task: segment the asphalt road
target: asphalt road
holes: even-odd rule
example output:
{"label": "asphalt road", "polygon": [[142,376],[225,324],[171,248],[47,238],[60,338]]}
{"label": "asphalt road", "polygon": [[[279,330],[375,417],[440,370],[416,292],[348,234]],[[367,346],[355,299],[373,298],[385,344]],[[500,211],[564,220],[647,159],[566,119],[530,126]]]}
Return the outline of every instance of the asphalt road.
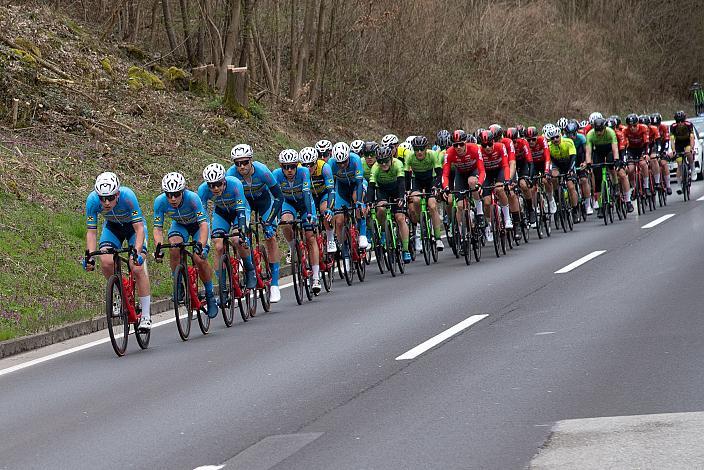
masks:
{"label": "asphalt road", "polygon": [[[209,336],[201,337],[196,325],[189,342],[179,340],[174,323],[155,328],[148,351],[139,351],[132,337],[127,357],[117,359],[107,342],[9,373],[2,369],[105,336],[106,332],[0,362],[0,469],[93,468],[192,469],[202,466],[256,469],[526,468],[546,441],[555,423],[566,419],[704,411],[704,374],[700,372],[704,351],[704,321],[701,314],[704,217],[703,184],[696,183],[689,204],[672,195],[666,208],[605,227],[596,217],[567,234],[555,232],[549,240],[535,238],[498,260],[486,248],[481,263],[467,267],[446,249],[437,265],[428,267],[418,260],[399,278],[379,274],[372,263],[365,283],[348,287],[337,281],[333,292],[298,307],[289,288],[272,312],[226,329],[219,318]],[[396,359],[411,349],[473,315],[474,324],[413,359]],[[587,255],[606,251],[565,274],[554,272]],[[651,228],[641,227],[667,214],[676,215]]]}

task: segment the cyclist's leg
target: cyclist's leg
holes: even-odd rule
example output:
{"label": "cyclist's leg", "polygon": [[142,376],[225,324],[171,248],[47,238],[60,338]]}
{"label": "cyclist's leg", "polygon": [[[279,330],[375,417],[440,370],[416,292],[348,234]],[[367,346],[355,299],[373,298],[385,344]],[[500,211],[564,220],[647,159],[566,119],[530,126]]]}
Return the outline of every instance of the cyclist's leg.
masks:
{"label": "cyclist's leg", "polygon": [[[212,273],[212,269],[208,261],[209,246],[206,242],[203,247],[203,257],[196,255],[193,256],[193,260],[199,271],[199,277],[205,285],[206,293],[209,297],[213,295]],[[200,240],[201,230],[200,225],[196,223],[185,226],[189,236],[195,241]],[[184,241],[188,241],[187,237]]]}
{"label": "cyclist's leg", "polygon": [[[142,321],[150,320],[151,293],[150,282],[147,266],[147,227],[146,221],[142,223],[145,235],[144,245],[142,249],[142,254],[144,258],[143,263],[137,266],[132,259],[129,260],[130,266],[135,278],[137,293],[141,309]],[[134,248],[137,236],[131,224],[128,224],[123,227],[129,232],[124,234],[128,235],[128,244]]]}
{"label": "cyclist's leg", "polygon": [[[409,228],[406,222],[405,214],[397,204],[392,209],[393,216],[398,225],[399,229],[399,233],[401,240],[402,248],[404,252],[404,255],[409,252]],[[398,200],[393,200],[389,198],[390,202],[398,202]]]}
{"label": "cyclist's leg", "polygon": [[[175,221],[172,221],[167,237],[169,243],[173,244],[177,243],[186,242],[189,240],[190,236],[186,227]],[[177,265],[181,262],[180,255],[180,250],[177,248],[169,248],[169,261],[172,274],[175,270]]]}
{"label": "cyclist's leg", "polygon": [[[347,207],[351,207],[352,196],[351,192],[347,191],[343,193],[342,188],[338,186],[335,196],[335,209],[341,209]],[[344,222],[345,218],[344,214],[338,214],[334,216],[334,220],[335,234],[339,242],[343,242],[342,238]]]}
{"label": "cyclist's leg", "polygon": [[661,182],[661,174],[659,162],[657,158],[656,151],[658,146],[657,142],[652,145],[650,156],[649,159],[651,173],[653,176],[654,183],[656,187],[659,187]]}
{"label": "cyclist's leg", "polygon": [[[116,249],[120,249],[125,239],[124,232],[121,224],[105,221],[102,228],[98,245],[99,249],[111,247]],[[114,272],[114,263],[112,255],[102,255],[99,257],[101,270],[105,278],[108,279]]]}
{"label": "cyclist's leg", "polygon": [[510,215],[508,196],[501,182],[498,177],[494,179],[496,185],[494,190],[501,209],[505,224],[507,228],[512,228],[512,221]]}
{"label": "cyclist's leg", "polygon": [[[367,231],[367,221],[365,215],[365,211],[366,207],[364,206],[356,210],[357,223],[357,227],[359,235],[359,243],[360,248],[368,248]],[[358,201],[363,203],[366,197],[366,193],[368,186],[368,182],[365,180],[363,180],[363,192],[362,201]],[[353,200],[356,204],[356,193],[353,193]]]}
{"label": "cyclist's leg", "polygon": [[409,218],[413,224],[417,224],[419,220],[420,214],[420,197],[418,196],[420,192],[415,178],[413,178],[412,187],[409,199],[408,200],[408,206]]}
{"label": "cyclist's leg", "polygon": [[645,193],[649,193],[650,189],[649,166],[647,153],[642,153],[638,164],[640,169],[643,188]]}

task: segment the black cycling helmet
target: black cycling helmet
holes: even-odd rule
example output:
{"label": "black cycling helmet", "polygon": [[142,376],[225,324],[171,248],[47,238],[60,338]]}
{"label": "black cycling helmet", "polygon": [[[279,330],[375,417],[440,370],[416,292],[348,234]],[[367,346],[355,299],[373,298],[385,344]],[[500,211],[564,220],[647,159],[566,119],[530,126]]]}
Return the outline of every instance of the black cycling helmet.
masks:
{"label": "black cycling helmet", "polygon": [[451,141],[452,145],[466,142],[467,138],[467,135],[465,131],[461,129],[456,129],[452,134]]}
{"label": "black cycling helmet", "polygon": [[413,148],[414,151],[423,150],[427,148],[428,144],[428,140],[425,136],[419,135],[414,137],[411,144]]}
{"label": "black cycling helmet", "polygon": [[606,125],[614,130],[617,126],[615,119],[611,118],[611,117],[606,120]]}
{"label": "black cycling helmet", "polygon": [[662,117],[661,114],[656,112],[656,113],[651,114],[651,120],[652,124],[658,126],[660,125],[662,121]]}
{"label": "black cycling helmet", "polygon": [[538,129],[534,126],[529,126],[525,131],[525,135],[527,139],[537,139],[539,135],[539,133]]}
{"label": "black cycling helmet", "polygon": [[617,127],[621,125],[621,118],[617,115],[612,115],[608,118],[615,121]]}
{"label": "black cycling helmet", "polygon": [[677,122],[683,122],[685,121],[687,117],[685,112],[682,110],[678,111],[674,114],[674,120]]}
{"label": "black cycling helmet", "polygon": [[525,130],[526,132],[525,126],[521,124],[518,124],[514,127],[516,128],[518,132],[518,136],[522,138],[525,137]]}
{"label": "black cycling helmet", "polygon": [[643,114],[639,116],[639,122],[647,126],[650,125],[651,119],[650,121],[650,116],[646,114]]}
{"label": "black cycling helmet", "polygon": [[469,134],[467,138],[467,143],[471,143],[476,144],[477,142],[477,138],[473,134]]}
{"label": "black cycling helmet", "polygon": [[592,128],[596,131],[602,131],[605,129],[606,125],[606,121],[602,118],[597,118],[593,120],[592,124]]}
{"label": "black cycling helmet", "polygon": [[566,134],[570,135],[574,135],[578,132],[579,128],[579,123],[575,120],[573,119],[568,121],[567,125],[565,126],[565,130]]}
{"label": "black cycling helmet", "polygon": [[489,130],[484,130],[479,134],[478,139],[479,143],[480,142],[482,146],[488,146],[492,145],[494,141],[494,137],[493,133]]}
{"label": "black cycling helmet", "polygon": [[626,124],[631,125],[639,124],[638,123],[639,120],[637,115],[633,113],[631,113],[626,116]]}
{"label": "black cycling helmet", "polygon": [[505,135],[506,137],[514,141],[518,138],[519,138],[519,134],[517,129],[514,127],[510,127],[506,130]]}
{"label": "black cycling helmet", "polygon": [[489,129],[492,133],[494,137],[495,142],[496,141],[500,140],[503,136],[503,131],[504,133],[503,127],[498,124],[492,124],[489,128]]}
{"label": "black cycling helmet", "polygon": [[382,145],[377,148],[376,153],[376,158],[379,163],[384,163],[392,158],[393,150],[392,146]]}
{"label": "black cycling helmet", "polygon": [[486,129],[482,127],[481,127],[477,129],[474,134],[477,139],[478,139],[481,132],[485,131]]}
{"label": "black cycling helmet", "polygon": [[377,150],[379,146],[377,142],[375,141],[366,141],[362,149],[362,154],[366,156],[375,156]]}
{"label": "black cycling helmet", "polygon": [[450,146],[451,138],[450,132],[447,130],[443,129],[437,132],[435,144],[442,148],[446,148]]}

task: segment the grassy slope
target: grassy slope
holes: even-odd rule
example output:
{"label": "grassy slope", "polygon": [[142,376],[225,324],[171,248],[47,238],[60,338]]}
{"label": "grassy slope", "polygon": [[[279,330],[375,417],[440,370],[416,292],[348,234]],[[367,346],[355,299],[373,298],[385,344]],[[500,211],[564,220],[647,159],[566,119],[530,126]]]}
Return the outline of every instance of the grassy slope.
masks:
{"label": "grassy slope", "polygon": [[[123,184],[135,189],[151,229],[152,202],[160,187],[161,176],[168,171],[182,171],[192,189],[197,187],[203,167],[217,160],[227,166],[230,147],[243,141],[253,145],[257,158],[270,164],[281,149],[288,147],[301,148],[324,136],[332,139],[352,137],[343,126],[330,124],[320,117],[272,116],[264,110],[252,108],[253,116],[243,121],[228,114],[215,94],[200,95],[172,90],[132,89],[127,85],[127,69],[136,63],[115,45],[98,42],[89,29],[45,7],[30,7],[23,5],[0,11],[0,29],[12,38],[30,37],[42,54],[71,75],[75,83],[68,86],[38,83],[37,75],[52,77],[52,73],[20,58],[8,48],[0,45],[0,103],[9,103],[13,96],[21,99],[20,126],[25,128],[15,132],[0,126],[0,302],[0,340],[45,330],[57,325],[99,315],[105,280],[98,273],[84,273],[79,264],[85,245],[84,203],[97,174],[108,169],[117,172]],[[149,264],[154,296],[165,296],[171,287],[167,267]],[[110,75],[99,62],[108,56],[114,73]],[[363,123],[362,129],[369,132],[370,126]],[[0,119],[6,118],[0,105]]]}

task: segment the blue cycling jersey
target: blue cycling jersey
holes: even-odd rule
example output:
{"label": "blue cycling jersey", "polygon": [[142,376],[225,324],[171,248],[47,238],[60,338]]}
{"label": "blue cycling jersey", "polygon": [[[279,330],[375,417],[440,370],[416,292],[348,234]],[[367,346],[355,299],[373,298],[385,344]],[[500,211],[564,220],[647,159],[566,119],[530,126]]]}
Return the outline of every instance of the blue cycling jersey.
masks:
{"label": "blue cycling jersey", "polygon": [[109,222],[123,225],[136,223],[144,220],[143,215],[135,194],[130,188],[123,186],[119,190],[119,194],[117,203],[115,207],[109,211],[105,212],[99,198],[98,194],[94,191],[89,194],[86,200],[86,224],[88,229],[97,229],[98,219],[99,214],[102,214],[104,219]]}
{"label": "blue cycling jersey", "polygon": [[156,197],[154,203],[154,228],[162,228],[167,215],[175,222],[184,226],[194,224],[199,224],[204,221],[207,221],[207,215],[200,198],[196,193],[190,190],[185,190],[183,194],[181,204],[175,208],[167,201],[166,194],[163,193]]}
{"label": "blue cycling jersey", "polygon": [[356,154],[351,152],[349,158],[349,162],[345,168],[340,168],[336,160],[330,159],[328,163],[332,172],[335,183],[335,190],[337,194],[351,194],[353,190],[356,194],[358,203],[362,201],[363,190],[364,172],[361,158]]}
{"label": "blue cycling jersey", "polygon": [[244,212],[249,209],[249,205],[244,195],[244,189],[240,180],[232,176],[226,176],[225,180],[226,186],[220,196],[214,195],[206,182],[203,182],[198,189],[198,193],[204,208],[207,208],[208,201],[212,200],[216,211],[226,216],[233,217],[240,211]]}
{"label": "blue cycling jersey", "polygon": [[237,170],[235,165],[231,166],[227,171],[226,175],[235,177],[240,180],[243,186],[246,197],[251,202],[265,195],[270,196],[274,196],[272,189],[277,186],[272,173],[267,166],[260,162],[251,162],[255,170],[247,177],[242,176]]}
{"label": "blue cycling jersey", "polygon": [[274,170],[273,175],[278,184],[284,196],[284,200],[294,207],[305,204],[306,210],[308,214],[314,214],[314,206],[311,191],[312,184],[309,169],[299,166],[292,181],[288,179],[281,168]]}
{"label": "blue cycling jersey", "polygon": [[576,149],[578,150],[586,145],[586,137],[583,135],[578,133],[574,136],[569,137],[573,142],[575,146]]}

